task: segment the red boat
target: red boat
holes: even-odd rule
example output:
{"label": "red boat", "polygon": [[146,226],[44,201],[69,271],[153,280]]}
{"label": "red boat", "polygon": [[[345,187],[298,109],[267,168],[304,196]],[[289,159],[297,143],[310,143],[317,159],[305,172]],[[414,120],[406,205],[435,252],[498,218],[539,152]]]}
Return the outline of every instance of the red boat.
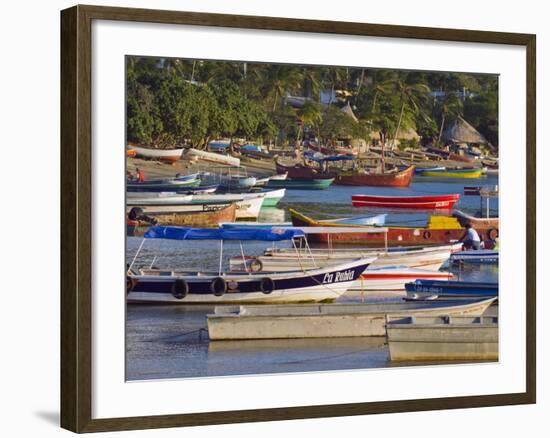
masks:
{"label": "red boat", "polygon": [[352,195],[352,205],[355,207],[378,207],[395,208],[418,209],[428,210],[439,209],[452,209],[453,205],[459,200],[460,194],[452,194],[450,195],[416,196],[384,196],[362,195]]}
{"label": "red boat", "polygon": [[339,173],[335,179],[334,184],[341,185],[366,186],[406,187],[408,187],[411,183],[414,173],[415,166],[411,166],[402,171],[379,173],[361,173],[357,171]]}
{"label": "red boat", "polygon": [[287,173],[289,179],[305,180],[322,179],[331,179],[335,177],[334,173],[328,172],[323,172],[320,168],[316,168],[308,166],[304,164],[296,164],[293,166],[286,166],[280,163],[275,159],[276,170],[278,174],[282,174]]}
{"label": "red boat", "polygon": [[[383,247],[387,241],[388,246],[406,246],[453,243],[462,237],[464,229],[455,217],[445,216],[431,216],[427,227],[386,227],[387,233],[383,231],[377,232],[357,232],[328,234],[308,232],[308,242],[325,243],[360,244],[366,246]],[[297,227],[324,227],[333,226],[325,221],[316,220],[289,208],[292,224]],[[483,226],[475,227],[482,240],[491,240],[491,236],[498,232],[498,228]],[[334,226],[357,228],[362,225],[349,225],[335,224]]]}

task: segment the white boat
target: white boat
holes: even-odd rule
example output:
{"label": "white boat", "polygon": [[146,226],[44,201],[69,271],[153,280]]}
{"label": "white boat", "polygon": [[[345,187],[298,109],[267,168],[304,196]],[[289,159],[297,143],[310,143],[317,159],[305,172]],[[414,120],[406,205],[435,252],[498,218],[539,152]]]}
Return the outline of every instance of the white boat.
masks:
{"label": "white boat", "polygon": [[411,303],[347,304],[318,304],[314,305],[290,304],[283,306],[256,306],[247,304],[238,306],[217,306],[212,314],[206,315],[210,340],[278,339],[355,337],[386,336],[386,318],[391,317],[435,317],[442,315],[478,315],[483,314],[495,299],[482,300],[476,300],[445,302],[431,302],[415,303],[412,307]]}
{"label": "white boat", "polygon": [[189,203],[193,197],[192,195],[182,195],[175,192],[128,192],[126,196],[126,204],[135,206],[138,205],[162,205],[185,204]]}
{"label": "white boat", "polygon": [[376,257],[375,261],[370,265],[369,269],[397,266],[408,268],[417,268],[430,271],[438,271],[449,258],[454,246],[449,245],[434,247],[423,247],[414,249],[398,248],[387,251],[383,249],[351,249],[331,250],[304,248],[295,249],[291,248],[273,248],[267,249],[262,256],[247,256],[243,257],[235,256],[230,261],[232,270],[241,271],[245,270],[262,271],[280,271],[300,269],[307,269],[339,263],[363,257]]}
{"label": "white boat", "polygon": [[[130,265],[127,276],[127,300],[133,302],[190,303],[276,303],[333,301],[344,294],[373,259],[360,259],[352,262],[304,272],[300,271],[264,274],[240,273],[226,273],[222,268],[223,253],[220,253],[220,268],[218,272],[187,272],[175,270],[142,269],[136,274]],[[145,234],[144,238],[165,238],[179,240],[220,240],[223,251],[223,241],[230,240],[234,241],[259,240],[269,241],[278,240],[289,240],[305,235],[298,230],[287,230],[283,232],[273,232],[269,230],[241,230],[199,229],[176,227],[155,227],[150,228]]]}
{"label": "white boat", "polygon": [[225,155],[216,153],[199,150],[192,148],[188,148],[190,149],[185,149],[184,156],[191,159],[200,159],[205,161],[228,165],[231,166],[240,166],[240,159],[229,155]]}
{"label": "white boat", "polygon": [[499,250],[482,250],[468,250],[456,252],[451,255],[451,262],[456,263],[468,263],[491,264],[498,264],[499,260]]}
{"label": "white boat", "polygon": [[399,266],[391,266],[380,268],[369,268],[363,272],[358,281],[348,291],[347,296],[360,296],[362,292],[371,291],[405,291],[405,284],[420,279],[425,279],[443,281],[447,281],[453,278],[453,274],[448,272],[427,270],[425,269],[411,268]]}
{"label": "white boat", "polygon": [[284,172],[284,173],[273,175],[269,177],[269,180],[286,180],[288,176],[288,172]]}
{"label": "white boat", "polygon": [[132,145],[127,147],[130,149],[135,150],[136,156],[142,158],[158,160],[163,161],[176,161],[180,159],[182,155],[184,148],[164,149],[157,149],[141,147]]}
{"label": "white boat", "polygon": [[264,193],[238,193],[236,194],[230,193],[224,194],[201,194],[193,195],[192,202],[235,202],[237,206],[237,219],[257,219],[264,201],[265,195]]}

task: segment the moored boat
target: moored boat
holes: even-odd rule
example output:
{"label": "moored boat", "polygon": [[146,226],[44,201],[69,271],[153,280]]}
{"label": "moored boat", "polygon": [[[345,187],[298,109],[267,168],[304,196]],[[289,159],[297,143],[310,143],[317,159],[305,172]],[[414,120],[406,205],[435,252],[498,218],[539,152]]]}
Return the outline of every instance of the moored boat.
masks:
{"label": "moored boat", "polygon": [[495,237],[498,237],[499,219],[498,217],[488,218],[481,218],[472,216],[460,210],[454,210],[452,214],[458,221],[462,226],[464,226],[469,223],[477,230],[479,227],[486,228],[490,228],[496,230],[490,234],[493,241]]}
{"label": "moored boat", "polygon": [[[372,246],[383,246],[387,243],[390,246],[423,245],[453,243],[462,237],[464,230],[456,218],[448,216],[430,216],[428,227],[387,227],[387,236],[384,232],[374,233],[341,233],[330,236],[322,233],[308,235],[309,241],[326,243],[330,241],[337,243],[358,244]],[[347,227],[351,229],[358,225],[334,225],[311,218],[292,209],[288,209],[294,226],[299,227],[327,227],[334,226]],[[492,228],[479,226],[475,228],[482,240],[490,240],[488,233]]]}
{"label": "moored boat", "polygon": [[192,148],[188,148],[190,149],[185,149],[183,155],[188,158],[193,159],[200,159],[204,161],[227,165],[236,167],[240,166],[240,159],[232,156],[199,150]]}
{"label": "moored boat", "polygon": [[350,290],[347,294],[348,296],[357,295],[357,292],[372,291],[385,291],[389,290],[396,291],[401,291],[405,290],[405,284],[418,279],[429,280],[447,281],[453,278],[453,274],[448,272],[435,271],[424,269],[404,267],[402,266],[388,266],[369,269],[370,267],[361,274],[360,278]]}
{"label": "moored boat", "polygon": [[166,179],[146,180],[143,182],[131,181],[127,181],[126,188],[127,192],[167,192],[184,190],[188,188],[194,188],[200,186],[201,180],[196,178],[194,179],[178,180],[174,178],[168,178]]}
{"label": "moored boat", "polygon": [[[220,264],[219,272],[210,272],[192,273],[175,270],[159,270],[151,269],[141,270],[139,274],[129,271],[127,279],[127,297],[128,301],[179,303],[272,303],[332,301],[342,295],[368,266],[371,260],[361,259],[352,262],[305,272],[299,271],[267,274],[239,273],[224,273]],[[269,230],[229,230],[219,229],[211,230],[170,227],[151,227],[143,237],[148,238],[156,238],[182,240],[218,240],[222,242],[229,240],[238,241],[256,240],[271,241],[291,240],[297,237],[304,237],[300,230],[288,230],[276,232]]]}
{"label": "moored boat", "polygon": [[453,205],[459,200],[460,194],[442,195],[418,196],[385,196],[363,195],[352,195],[352,206],[357,207],[397,208],[430,210],[435,209],[452,209]]}
{"label": "moored boat", "polygon": [[278,174],[286,174],[288,178],[296,180],[312,180],[333,179],[335,175],[333,172],[323,172],[320,167],[316,168],[302,163],[297,163],[291,166],[283,165],[276,157],[275,160],[276,170]]}
{"label": "moored boat", "polygon": [[326,189],[333,183],[334,179],[294,179],[288,178],[284,180],[275,180],[271,179],[267,184],[267,188],[274,189],[283,188],[291,190],[322,190]]}
{"label": "moored boat", "polygon": [[209,338],[215,340],[318,338],[386,336],[386,319],[390,317],[428,316],[449,315],[481,315],[494,301],[490,299],[449,302],[433,302],[415,303],[411,302],[368,304],[359,303],[347,304],[328,304],[316,305],[292,304],[283,306],[255,306],[251,305],[231,306],[217,306],[212,314],[207,315]]}
{"label": "moored boat", "polygon": [[258,217],[266,195],[262,193],[226,193],[222,194],[201,194],[193,195],[191,203],[205,203],[228,202],[234,202],[237,208],[236,215],[236,219],[257,219]]}
{"label": "moored boat", "polygon": [[440,298],[480,297],[497,297],[499,288],[498,283],[482,282],[450,281],[424,280],[417,280],[405,285],[408,297],[414,299],[421,299],[434,296]]}
{"label": "moored boat", "polygon": [[451,254],[450,261],[453,263],[486,264],[498,264],[499,260],[499,250],[488,250],[482,249],[480,250],[471,250],[459,251]]}
{"label": "moored boat", "polygon": [[[133,223],[134,229],[127,229],[131,233],[136,232],[135,228],[140,226],[143,222],[147,224],[149,220],[140,221],[140,217],[151,218],[160,225],[169,225],[199,227],[218,227],[219,223],[235,221],[237,208],[235,203],[222,203],[218,204],[191,204],[176,206],[155,206],[127,207],[129,216],[133,216],[132,220],[138,223]],[[131,215],[133,208],[135,213]],[[136,212],[135,208],[141,210]]]}
{"label": "moored boat", "polygon": [[256,193],[264,194],[264,200],[261,208],[271,207],[275,207],[286,194],[286,189],[282,188],[283,189],[276,189],[272,190],[266,189]]}
{"label": "moored boat", "polygon": [[386,326],[387,342],[389,347],[390,361],[441,361],[450,360],[454,361],[475,360],[498,360],[499,351],[498,332],[498,317],[490,316],[482,316],[481,312],[477,316],[455,315],[449,315],[445,313],[439,313],[446,316],[433,316],[413,315],[402,317],[388,316]]}
{"label": "moored boat", "polygon": [[447,168],[443,170],[427,170],[420,173],[420,176],[432,177],[453,178],[480,178],[482,175],[482,170],[478,168],[479,169],[453,169]]}
{"label": "moored boat", "polygon": [[335,184],[340,185],[365,186],[401,187],[407,187],[410,185],[413,178],[415,166],[411,166],[406,169],[401,171],[377,173],[370,173],[360,170],[348,171],[339,173],[335,178]]}

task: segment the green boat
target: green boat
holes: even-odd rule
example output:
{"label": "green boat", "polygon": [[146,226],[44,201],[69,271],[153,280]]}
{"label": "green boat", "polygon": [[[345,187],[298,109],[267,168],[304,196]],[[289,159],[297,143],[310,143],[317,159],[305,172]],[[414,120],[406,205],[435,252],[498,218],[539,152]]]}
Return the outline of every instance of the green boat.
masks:
{"label": "green boat", "polygon": [[292,190],[320,190],[327,189],[331,185],[334,180],[333,177],[329,179],[319,179],[299,180],[295,179],[275,180],[270,180],[267,185],[267,188],[271,188],[273,189],[280,188],[284,188]]}

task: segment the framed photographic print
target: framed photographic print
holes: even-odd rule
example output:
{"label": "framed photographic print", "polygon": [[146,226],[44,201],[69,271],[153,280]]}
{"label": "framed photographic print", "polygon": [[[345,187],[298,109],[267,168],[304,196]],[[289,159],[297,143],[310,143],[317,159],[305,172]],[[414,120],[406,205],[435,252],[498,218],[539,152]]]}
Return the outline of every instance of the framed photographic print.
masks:
{"label": "framed photographic print", "polygon": [[137,429],[535,403],[535,355],[535,35],[88,6],[76,6],[61,12],[62,207],[61,426],[76,432]]}

